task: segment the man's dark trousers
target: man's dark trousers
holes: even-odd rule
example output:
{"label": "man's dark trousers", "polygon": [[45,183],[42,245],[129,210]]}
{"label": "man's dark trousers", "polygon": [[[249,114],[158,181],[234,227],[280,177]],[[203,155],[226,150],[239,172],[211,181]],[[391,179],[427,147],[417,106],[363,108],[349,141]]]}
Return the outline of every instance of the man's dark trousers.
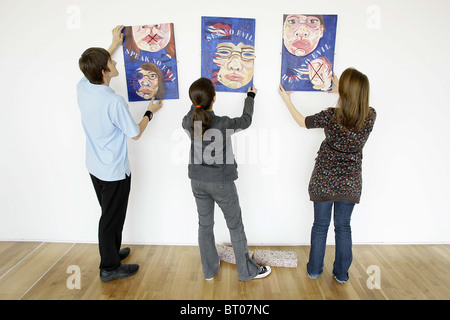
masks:
{"label": "man's dark trousers", "polygon": [[122,238],[122,232],[126,214],[131,183],[131,175],[122,180],[116,181],[104,181],[99,179],[91,174],[91,178],[101,209],[101,216],[99,222],[98,236],[100,256],[101,257],[100,268],[107,271],[112,271],[120,266],[120,259],[119,254]]}

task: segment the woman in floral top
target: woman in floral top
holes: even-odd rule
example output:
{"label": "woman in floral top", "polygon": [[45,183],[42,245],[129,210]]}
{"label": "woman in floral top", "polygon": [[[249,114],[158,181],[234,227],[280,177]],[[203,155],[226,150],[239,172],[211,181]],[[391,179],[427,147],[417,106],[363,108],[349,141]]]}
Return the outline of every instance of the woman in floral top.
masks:
{"label": "woman in floral top", "polygon": [[316,278],[322,273],[326,244],[326,239],[331,218],[331,212],[334,204],[334,218],[336,251],[333,274],[338,283],[344,283],[348,281],[348,270],[352,261],[352,245],[350,221],[355,203],[359,203],[362,189],[362,150],[372,130],[376,117],[376,111],[369,106],[369,82],[367,76],[352,68],[348,68],[343,73],[339,81],[334,77],[333,84],[339,83],[339,99],[336,108],[330,108],[305,118],[295,107],[291,101],[290,92],[286,92],[282,86],[279,87],[280,94],[294,119],[301,127],[310,128],[324,128],[325,138],[320,147],[309,185],[310,200],[314,202],[314,221],[311,233],[311,246],[307,271],[309,277]]}

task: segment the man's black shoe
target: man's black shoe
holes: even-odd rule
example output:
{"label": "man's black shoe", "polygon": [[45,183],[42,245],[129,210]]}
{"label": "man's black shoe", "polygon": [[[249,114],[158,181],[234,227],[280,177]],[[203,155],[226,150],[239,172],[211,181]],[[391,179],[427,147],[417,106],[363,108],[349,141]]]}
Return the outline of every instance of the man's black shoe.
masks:
{"label": "man's black shoe", "polygon": [[121,264],[117,269],[113,271],[109,271],[101,270],[100,273],[100,277],[101,281],[106,282],[116,279],[122,279],[130,277],[137,273],[138,269],[139,269],[139,265],[135,264]]}
{"label": "man's black shoe", "polygon": [[124,248],[119,251],[119,255],[120,259],[121,260],[125,259],[130,253],[131,249],[127,247],[125,248]]}

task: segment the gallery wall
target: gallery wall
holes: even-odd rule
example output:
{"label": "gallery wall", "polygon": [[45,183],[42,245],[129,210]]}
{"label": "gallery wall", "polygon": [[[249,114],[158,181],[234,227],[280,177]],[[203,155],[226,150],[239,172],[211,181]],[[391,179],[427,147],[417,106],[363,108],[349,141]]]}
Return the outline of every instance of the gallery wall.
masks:
{"label": "gallery wall", "polygon": [[[0,128],[2,177],[0,181],[0,240],[96,242],[100,209],[84,163],[85,140],[76,99],[76,85],[82,75],[78,68],[78,58],[86,48],[94,46],[109,47],[113,26],[174,22],[178,65],[179,100],[166,100],[139,141],[128,140],[129,154],[132,170],[132,187],[123,237],[125,243],[195,245],[197,241],[197,213],[187,174],[189,141],[181,126],[181,120],[189,108],[188,87],[200,74],[200,32],[201,16],[243,17],[256,19],[255,60],[254,83],[258,90],[253,121],[249,129],[234,136],[234,149],[239,167],[237,185],[248,242],[252,245],[308,245],[313,216],[312,206],[307,190],[317,151],[324,135],[322,130],[305,130],[295,123],[277,92],[280,77],[283,13],[338,14],[334,71],[338,76],[348,67],[355,67],[367,75],[371,84],[370,104],[378,113],[374,129],[364,149],[363,170],[363,191],[360,204],[355,207],[352,221],[353,243],[448,243],[450,239],[449,227],[450,161],[449,141],[450,95],[447,87],[450,65],[446,60],[450,47],[448,39],[450,3],[446,1],[399,0],[390,2],[378,0],[307,1],[289,0],[247,2],[234,0],[223,2],[197,0],[164,2],[144,1],[135,3],[113,0],[62,0],[26,1],[0,2],[0,23],[3,31],[0,55]],[[292,101],[306,117],[336,103],[338,95],[318,92],[297,92],[292,94]],[[215,113],[232,117],[241,115],[245,94],[218,92]],[[127,97],[122,50],[118,49],[114,55],[120,75],[112,80],[111,87],[120,95]],[[217,207],[215,233],[217,243],[229,242],[229,235],[221,211]],[[128,105],[137,123],[146,109],[146,102],[133,102]],[[327,242],[334,243],[332,225]]]}

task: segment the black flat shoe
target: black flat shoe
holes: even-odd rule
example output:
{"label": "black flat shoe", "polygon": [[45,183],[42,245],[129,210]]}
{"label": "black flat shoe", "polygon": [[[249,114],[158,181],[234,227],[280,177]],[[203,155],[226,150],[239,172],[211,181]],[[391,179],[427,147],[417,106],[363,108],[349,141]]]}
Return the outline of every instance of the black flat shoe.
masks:
{"label": "black flat shoe", "polygon": [[119,251],[119,255],[120,259],[121,260],[125,259],[130,253],[131,249],[127,247],[125,248],[124,248]]}
{"label": "black flat shoe", "polygon": [[101,270],[100,273],[100,277],[101,281],[106,282],[116,279],[122,279],[130,277],[137,273],[138,269],[139,269],[139,265],[135,264],[121,264],[117,269],[113,271],[109,271]]}

